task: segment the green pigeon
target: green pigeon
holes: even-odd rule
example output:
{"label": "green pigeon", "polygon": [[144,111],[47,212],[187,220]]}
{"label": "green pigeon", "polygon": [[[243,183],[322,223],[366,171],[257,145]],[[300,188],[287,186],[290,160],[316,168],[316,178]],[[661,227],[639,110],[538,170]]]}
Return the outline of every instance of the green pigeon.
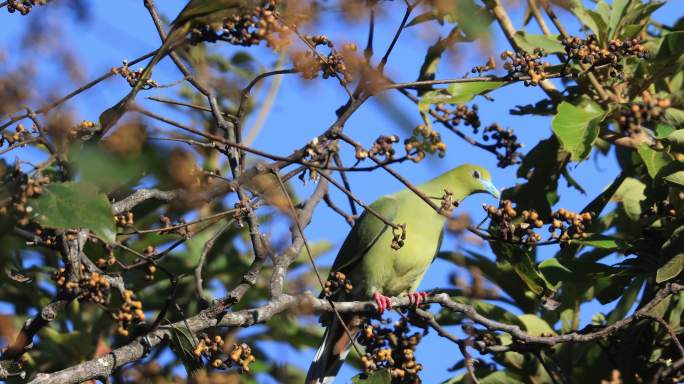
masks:
{"label": "green pigeon", "polygon": [[120,101],[102,113],[99,118],[101,137],[114,126],[126,112],[127,106],[144,86],[151,75],[153,67],[164,57],[173,50],[174,46],[181,42],[195,25],[210,25],[222,21],[227,18],[255,8],[260,4],[262,0],[191,0],[181,11],[171,24],[171,28],[166,38],[161,46],[145,68],[132,90]]}
{"label": "green pigeon", "polygon": [[[420,304],[428,294],[415,291],[439,250],[447,217],[438,213],[409,188],[384,196],[372,203],[370,207],[392,223],[406,225],[406,238],[402,247],[397,250],[390,248],[394,236],[392,228],[367,211],[361,215],[346,238],[331,268],[331,276],[340,271],[352,285],[351,292],[341,290],[331,295],[333,301],[375,300],[380,315],[390,304],[389,296],[407,294],[413,304]],[[321,316],[321,323],[327,327],[321,344],[309,369],[306,384],[329,384],[333,382],[351,347],[350,335],[355,337],[363,320],[359,315],[341,315],[350,334],[348,334],[334,313]],[[439,205],[446,189],[453,193],[453,201],[461,201],[474,193],[487,193],[498,198],[499,192],[491,181],[490,173],[479,165],[463,164],[417,187]]]}

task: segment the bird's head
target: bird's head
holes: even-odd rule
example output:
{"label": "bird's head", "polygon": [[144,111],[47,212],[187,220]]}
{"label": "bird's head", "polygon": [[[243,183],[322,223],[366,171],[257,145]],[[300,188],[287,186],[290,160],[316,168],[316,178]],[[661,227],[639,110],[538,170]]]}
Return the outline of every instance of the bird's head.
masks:
{"label": "bird's head", "polygon": [[500,192],[494,185],[491,180],[491,174],[483,167],[471,164],[464,164],[454,169],[454,171],[457,175],[457,179],[467,194],[482,193],[487,193],[498,199],[500,196]]}

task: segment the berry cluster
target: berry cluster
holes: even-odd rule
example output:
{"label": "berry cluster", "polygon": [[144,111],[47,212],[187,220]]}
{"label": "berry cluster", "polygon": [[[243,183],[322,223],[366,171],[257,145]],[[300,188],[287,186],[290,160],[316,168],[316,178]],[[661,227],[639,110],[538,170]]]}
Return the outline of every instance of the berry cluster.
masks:
{"label": "berry cluster", "polygon": [[678,211],[676,207],[667,199],[659,201],[654,205],[651,206],[641,214],[642,218],[647,218],[657,216],[663,216],[666,220],[671,221],[675,221],[678,217]]}
{"label": "berry cluster", "polygon": [[134,216],[133,212],[128,211],[130,212],[125,212],[114,216],[114,220],[116,224],[117,225],[121,227],[132,226],[134,223]]}
{"label": "berry cluster", "polygon": [[362,61],[357,52],[357,46],[352,43],[343,44],[341,50],[335,49],[334,44],[326,36],[320,35],[303,37],[314,47],[323,46],[327,47],[330,51],[326,57],[316,52],[306,51],[293,54],[293,61],[295,69],[302,74],[305,79],[313,79],[317,77],[320,71],[324,79],[337,76],[343,84],[350,84],[353,80],[353,73],[359,66]]}
{"label": "berry cluster", "polygon": [[218,368],[227,367],[220,357],[220,354],[223,350],[225,343],[222,337],[217,335],[213,339],[205,334],[200,338],[198,343],[193,351],[193,354],[196,359],[206,358],[214,368]]}
{"label": "berry cluster", "polygon": [[53,274],[52,279],[56,284],[70,294],[74,295],[78,295],[79,300],[92,302],[96,304],[105,305],[109,303],[110,299],[110,289],[111,285],[109,279],[105,276],[97,272],[88,272],[82,264],[80,270],[80,278],[78,282],[67,280],[65,268],[61,268]]}
{"label": "berry cluster", "polygon": [[342,290],[347,293],[349,293],[352,291],[353,287],[350,280],[346,276],[344,273],[338,271],[333,273],[328,279],[325,283],[323,292],[325,296],[329,297],[334,295]]}
{"label": "berry cluster", "polygon": [[93,121],[84,120],[76,125],[69,128],[68,135],[67,135],[69,140],[72,140],[92,134],[94,129],[96,125]]}
{"label": "berry cluster", "polygon": [[[266,41],[268,45],[276,49],[287,46],[290,42],[289,38],[290,32],[289,28],[278,21],[276,15],[275,9],[278,1],[274,0],[267,0],[263,5],[243,14],[230,17],[224,21],[220,39],[228,42],[234,45],[247,46],[258,45],[262,40]],[[203,40],[215,41],[218,36],[211,36],[213,32],[210,27],[203,30],[193,33],[193,40],[200,38]],[[275,37],[277,32],[279,38]]]}
{"label": "berry cluster", "polygon": [[405,242],[406,236],[406,224],[397,224],[392,230],[393,234],[393,238],[391,243],[391,247],[393,250],[397,250],[403,247]]}
{"label": "berry cluster", "polygon": [[131,290],[125,289],[123,295],[124,301],[120,308],[111,316],[118,322],[117,333],[124,337],[128,336],[129,332],[128,330],[131,325],[137,324],[145,320],[145,315],[142,309],[142,305],[141,301],[135,300],[135,295]]}
{"label": "berry cluster", "polygon": [[161,223],[163,228],[168,228],[172,226],[173,225],[172,222],[171,218],[165,215],[160,215],[160,219],[159,217],[160,223]]}
{"label": "berry cluster", "polygon": [[34,231],[38,239],[36,243],[47,247],[51,247],[57,245],[57,237],[54,232],[55,231],[49,230],[44,230],[40,227],[36,227]]}
{"label": "berry cluster", "polygon": [[456,126],[463,122],[465,126],[471,126],[474,133],[478,133],[478,130],[481,124],[478,112],[478,106],[474,103],[471,108],[464,104],[456,104],[451,110],[446,104],[440,103],[435,106],[436,111],[440,114],[443,120],[447,121],[451,124]]}
{"label": "berry cluster", "polygon": [[552,221],[548,231],[551,232],[553,238],[559,239],[562,245],[573,239],[580,239],[589,235],[584,231],[588,225],[590,225],[595,215],[593,212],[584,212],[580,214],[569,211],[563,208],[562,208],[552,214]]}
{"label": "berry cluster", "polygon": [[163,234],[176,233],[187,238],[190,234],[189,229],[186,224],[187,224],[185,219],[181,217],[174,223],[171,218],[165,215],[160,215],[160,222],[162,226],[162,230],[158,233]]}
{"label": "berry cluster", "polygon": [[110,266],[114,265],[117,261],[112,249],[108,246],[108,254],[107,259],[103,258],[98,258],[97,262],[96,260],[96,265],[103,270]]}
{"label": "berry cluster", "polygon": [[[153,262],[149,262],[146,266],[145,270],[146,274],[145,276],[146,280],[150,281],[154,280],[154,275],[156,271],[156,267]],[[143,256],[148,260],[153,260],[157,252],[156,248],[152,245],[148,245],[143,252]]]}
{"label": "berry cluster", "polygon": [[642,95],[642,102],[634,103],[628,108],[624,108],[620,110],[620,114],[617,120],[620,129],[624,134],[633,135],[639,135],[644,127],[652,128],[659,120],[663,115],[664,110],[670,107],[671,103],[669,99],[655,98],[649,92],[644,91]]}
{"label": "berry cluster", "polygon": [[[140,79],[144,70],[141,68],[134,70],[129,67],[127,60],[124,60],[121,67],[112,69],[115,73],[119,75],[125,79],[131,87],[134,87]],[[158,87],[158,83],[152,79],[146,79],[142,89],[149,89],[153,88]]]}
{"label": "berry cluster", "polygon": [[244,199],[237,201],[234,205],[235,211],[232,216],[236,223],[242,228],[244,227],[244,220],[252,211],[252,207],[248,198],[245,197]]}
{"label": "berry cluster", "polygon": [[237,365],[240,367],[240,373],[249,373],[250,370],[249,365],[255,361],[257,357],[253,356],[251,347],[245,343],[239,344],[241,345],[234,344],[229,356],[228,366]]}
{"label": "berry cluster", "polygon": [[501,59],[505,61],[503,65],[504,69],[508,71],[508,77],[530,76],[528,80],[523,81],[525,86],[535,86],[547,78],[548,74],[546,71],[550,65],[549,63],[541,60],[546,55],[543,49],[539,48],[535,48],[531,54],[524,51],[518,52],[514,52],[509,50],[505,51],[501,54]]}
{"label": "berry cluster", "polygon": [[490,56],[485,64],[480,66],[476,66],[471,69],[471,73],[480,75],[484,72],[490,71],[495,69],[496,67],[496,62],[494,58],[495,57]]}
{"label": "berry cluster", "polygon": [[[2,136],[0,136],[0,148],[7,143],[8,147],[19,143],[25,142],[33,137],[30,131],[25,128],[23,124],[18,124],[15,129],[14,133],[7,132],[3,132]],[[35,127],[32,128],[35,130]]]}
{"label": "berry cluster", "polygon": [[222,337],[217,335],[212,339],[207,335],[203,335],[199,341],[193,352],[196,359],[200,359],[205,358],[215,369],[226,369],[238,364],[241,373],[248,373],[250,369],[249,365],[257,359],[253,356],[251,347],[245,343],[239,344],[234,344],[226,359],[224,356],[224,350],[225,342]]}
{"label": "berry cluster", "polygon": [[[330,154],[338,152],[339,146],[337,142],[329,139],[321,140],[317,137],[308,142],[304,149],[304,155],[303,159],[310,163],[321,166],[325,166],[329,160]],[[315,180],[319,177],[312,172],[310,176]]]}
{"label": "berry cluster", "polygon": [[[495,141],[491,146],[495,149],[499,167],[504,168],[510,165],[520,163],[522,155],[517,151],[524,146],[517,141],[517,137],[514,133],[512,129],[504,129],[498,124],[494,123],[487,127],[483,131],[483,140],[488,141],[491,139]],[[503,153],[498,152],[499,149],[503,149]]]}
{"label": "berry cluster", "polygon": [[533,244],[541,240],[541,235],[533,230],[543,227],[544,223],[540,218],[538,213],[534,210],[530,211],[526,210],[522,212],[522,219],[514,223],[513,220],[518,217],[517,211],[513,208],[511,200],[502,200],[498,207],[491,205],[483,204],[483,208],[487,213],[488,216],[497,229],[497,237],[505,241],[528,244]]}
{"label": "berry cluster", "polygon": [[617,77],[621,78],[623,75],[622,71],[623,67],[620,63],[623,58],[631,56],[641,58],[646,58],[648,54],[647,50],[640,39],[636,38],[631,40],[623,41],[619,39],[614,39],[609,41],[606,47],[601,47],[595,35],[589,35],[585,40],[578,37],[569,37],[563,40],[563,44],[567,55],[566,62],[566,66],[572,62],[589,65],[593,68],[607,66],[609,69],[607,74],[611,77]]}
{"label": "berry cluster", "polygon": [[[541,235],[534,231],[547,225],[535,210],[529,211],[525,210],[519,215],[513,207],[511,200],[502,200],[498,208],[492,205],[483,204],[483,207],[497,232],[496,237],[505,241],[531,245],[541,241]],[[596,215],[592,212],[576,213],[562,208],[552,214],[548,226],[548,230],[551,234],[551,238],[559,242],[562,248],[571,240],[579,239],[589,236],[585,231]]]}
{"label": "berry cluster", "polygon": [[9,13],[13,13],[17,11],[22,15],[27,15],[31,11],[33,6],[40,5],[45,5],[49,0],[10,0],[7,2],[7,6]]}
{"label": "berry cluster", "polygon": [[8,200],[0,202],[0,215],[6,215],[11,209],[18,217],[17,223],[22,226],[29,224],[31,215],[33,211],[32,207],[28,203],[28,199],[37,197],[43,193],[45,184],[50,183],[50,177],[39,174],[36,174],[32,177],[22,172],[19,168],[17,163],[12,171],[5,176],[5,180],[11,188],[12,193]]}
{"label": "berry cluster", "polygon": [[404,141],[407,157],[417,163],[421,161],[425,158],[427,153],[433,154],[437,153],[440,158],[444,158],[446,151],[446,145],[442,140],[440,134],[426,125],[419,125],[412,131],[412,136]]}
{"label": "berry cluster", "polygon": [[370,156],[374,156],[378,155],[384,157],[388,161],[394,159],[395,151],[393,145],[399,141],[399,137],[396,135],[384,136],[386,135],[380,135],[376,140],[369,151],[364,150],[362,147],[356,147],[356,159],[360,161]]}
{"label": "berry cluster", "polygon": [[439,209],[440,214],[450,217],[454,209],[458,207],[459,203],[459,200],[454,200],[453,196],[453,192],[445,188],[443,195],[441,199],[441,203]]}
{"label": "berry cluster", "polygon": [[423,366],[415,360],[414,352],[422,337],[420,333],[409,334],[410,330],[408,321],[402,318],[394,324],[392,328],[382,327],[377,323],[373,325],[369,324],[359,333],[358,342],[366,347],[366,353],[361,359],[365,372],[369,373],[381,369],[388,369],[392,377],[392,383],[421,383],[418,373],[422,370]]}

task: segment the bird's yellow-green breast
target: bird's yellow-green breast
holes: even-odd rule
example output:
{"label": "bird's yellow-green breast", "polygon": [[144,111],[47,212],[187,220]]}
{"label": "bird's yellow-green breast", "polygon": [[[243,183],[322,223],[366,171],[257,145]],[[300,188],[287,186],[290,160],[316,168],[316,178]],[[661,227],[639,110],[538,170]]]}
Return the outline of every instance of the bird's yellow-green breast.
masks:
{"label": "bird's yellow-green breast", "polygon": [[[446,218],[438,213],[411,190],[405,189],[396,193],[382,197],[369,206],[393,224],[405,224],[407,236],[402,247],[397,250],[391,248],[393,236],[392,228],[366,210],[347,237],[331,270],[345,272],[353,286],[352,292],[341,296],[356,299],[368,299],[376,292],[391,296],[415,290],[439,250]],[[489,172],[482,167],[466,164],[453,169],[417,187],[438,204],[446,189],[453,193],[452,197],[459,201],[474,193],[488,193],[498,197],[498,191],[493,186]]]}

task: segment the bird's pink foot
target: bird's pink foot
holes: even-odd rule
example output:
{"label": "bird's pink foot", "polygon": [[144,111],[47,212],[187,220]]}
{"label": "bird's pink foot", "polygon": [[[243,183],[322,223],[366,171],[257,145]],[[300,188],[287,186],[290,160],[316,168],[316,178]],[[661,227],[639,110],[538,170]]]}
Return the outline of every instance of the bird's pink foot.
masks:
{"label": "bird's pink foot", "polygon": [[409,297],[409,300],[412,305],[419,306],[422,302],[426,301],[430,293],[426,292],[411,292],[406,295]]}
{"label": "bird's pink foot", "polygon": [[379,314],[381,314],[392,305],[389,297],[383,295],[379,292],[375,292],[373,296],[377,306],[377,310]]}

